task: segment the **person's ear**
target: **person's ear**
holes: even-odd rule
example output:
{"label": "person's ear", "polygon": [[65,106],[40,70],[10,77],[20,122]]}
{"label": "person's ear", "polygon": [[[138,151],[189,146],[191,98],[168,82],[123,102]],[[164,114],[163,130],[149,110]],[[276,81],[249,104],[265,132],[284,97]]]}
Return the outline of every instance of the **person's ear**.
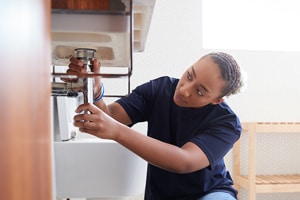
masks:
{"label": "person's ear", "polygon": [[224,98],[219,98],[215,100],[211,103],[215,105],[218,104],[222,103],[224,100]]}

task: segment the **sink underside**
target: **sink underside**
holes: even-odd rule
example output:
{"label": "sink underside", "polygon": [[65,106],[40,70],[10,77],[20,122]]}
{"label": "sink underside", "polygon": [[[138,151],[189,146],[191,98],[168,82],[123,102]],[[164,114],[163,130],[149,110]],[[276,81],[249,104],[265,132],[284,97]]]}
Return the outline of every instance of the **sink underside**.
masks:
{"label": "sink underside", "polygon": [[58,66],[58,65],[65,66],[69,64],[70,57],[74,56],[74,49],[79,48],[92,48],[96,50],[95,58],[100,59],[102,66],[123,67],[128,67],[130,64],[131,51],[130,42],[130,17],[127,15],[116,15],[94,14],[70,14],[52,13],[52,26],[51,30],[52,46],[52,64]]}
{"label": "sink underside", "polygon": [[146,162],[119,144],[108,140],[101,140],[91,139],[87,140],[81,139],[80,140],[67,142],[54,142],[55,162],[57,198],[99,198],[135,196],[143,194],[145,185]]}

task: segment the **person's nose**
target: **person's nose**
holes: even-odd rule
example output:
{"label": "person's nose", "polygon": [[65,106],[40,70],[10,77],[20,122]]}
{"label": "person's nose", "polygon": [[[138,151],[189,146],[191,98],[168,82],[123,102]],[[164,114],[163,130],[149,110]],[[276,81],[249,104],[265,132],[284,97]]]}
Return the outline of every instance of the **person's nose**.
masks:
{"label": "person's nose", "polygon": [[189,85],[190,84],[185,84],[181,86],[180,90],[180,94],[185,97],[189,97],[191,94],[190,90],[191,91],[190,87],[191,88]]}

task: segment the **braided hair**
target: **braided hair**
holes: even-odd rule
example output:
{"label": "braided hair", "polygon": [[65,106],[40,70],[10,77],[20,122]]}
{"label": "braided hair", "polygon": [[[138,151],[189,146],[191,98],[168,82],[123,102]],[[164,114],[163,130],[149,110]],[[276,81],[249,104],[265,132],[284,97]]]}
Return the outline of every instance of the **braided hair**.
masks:
{"label": "braided hair", "polygon": [[222,52],[214,52],[206,55],[207,56],[212,59],[212,61],[218,65],[220,69],[222,78],[226,81],[227,84],[225,86],[222,91],[222,93],[220,97],[228,96],[239,93],[241,89],[241,88],[244,84],[242,80],[241,70],[238,64],[234,58],[230,55],[226,53]]}

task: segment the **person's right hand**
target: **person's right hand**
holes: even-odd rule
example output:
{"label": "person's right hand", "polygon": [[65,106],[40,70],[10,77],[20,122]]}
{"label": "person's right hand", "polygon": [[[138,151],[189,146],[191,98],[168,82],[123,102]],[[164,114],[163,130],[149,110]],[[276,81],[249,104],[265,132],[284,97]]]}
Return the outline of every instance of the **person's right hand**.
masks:
{"label": "person's right hand", "polygon": [[[95,105],[93,104],[88,103],[86,104],[82,104],[74,111],[78,114],[73,117],[74,122],[73,123],[75,127],[78,127],[81,132],[88,133],[103,139],[110,139],[114,140],[116,138],[122,127],[126,127],[127,129],[127,126],[125,126],[121,123],[107,114],[102,110]],[[89,114],[84,113],[83,111],[85,111],[88,110]]]}

